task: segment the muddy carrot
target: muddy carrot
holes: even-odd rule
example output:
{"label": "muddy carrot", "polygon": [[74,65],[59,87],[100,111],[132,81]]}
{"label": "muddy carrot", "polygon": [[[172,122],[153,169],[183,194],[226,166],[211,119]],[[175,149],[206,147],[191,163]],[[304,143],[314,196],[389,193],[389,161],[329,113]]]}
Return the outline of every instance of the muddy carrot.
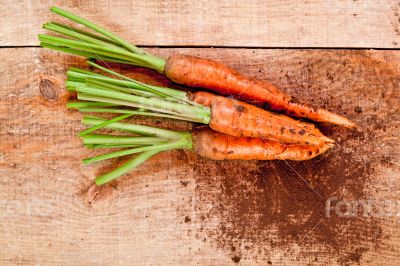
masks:
{"label": "muddy carrot", "polygon": [[[260,138],[240,137],[236,137],[216,132],[205,126],[193,129],[192,132],[185,131],[181,132],[162,129],[146,126],[118,122],[116,123],[106,123],[106,120],[95,117],[84,117],[83,124],[90,126],[94,126],[104,124],[107,129],[123,131],[136,134],[133,136],[109,135],[83,135],[83,143],[93,145],[92,148],[105,143],[113,144],[108,148],[112,148],[118,145],[123,145],[125,149],[108,153],[85,159],[84,163],[90,163],[113,158],[135,154],[139,155],[112,171],[101,176],[96,179],[96,183],[100,185],[108,182],[124,174],[140,164],[153,155],[163,151],[178,149],[187,149],[192,150],[201,156],[215,160],[292,160],[299,161],[311,159],[325,152],[334,145],[330,143],[324,143],[319,146],[301,145],[288,145],[273,141],[264,140]],[[105,146],[98,146],[102,148]]]}
{"label": "muddy carrot", "polygon": [[268,82],[244,76],[224,64],[211,60],[188,55],[172,55],[165,59],[150,54],[112,33],[87,20],[61,9],[54,7],[50,10],[71,20],[83,25],[99,34],[90,33],[61,24],[52,22],[44,24],[44,28],[58,33],[68,37],[69,39],[45,35],[38,35],[43,47],[87,57],[107,61],[134,65],[153,69],[165,75],[175,82],[189,86],[208,89],[224,95],[234,95],[250,101],[268,105],[273,110],[280,111],[292,116],[309,119],[321,122],[327,122],[351,128],[355,126],[353,122],[344,117],[320,108],[314,108],[300,103],[292,97],[284,93]]}
{"label": "muddy carrot", "polygon": [[324,143],[319,146],[301,145],[288,145],[274,141],[269,141],[259,138],[239,137],[235,137],[217,132],[211,130],[211,129],[204,127],[193,131],[193,149],[201,156],[216,160],[290,160],[299,161],[311,159],[325,152],[334,145],[330,143]]}
{"label": "muddy carrot", "polygon": [[241,74],[229,67],[221,63],[211,60],[188,55],[177,54],[179,55],[171,55],[166,61],[164,72],[166,76],[175,82],[197,88],[205,88],[219,93],[223,95],[234,95],[243,99],[262,104],[267,103],[271,110],[286,112],[284,113],[297,117],[306,118],[320,122],[327,122],[351,128],[356,125],[347,118],[320,108],[314,108],[298,102],[298,100],[284,93],[273,85],[265,81],[257,79],[252,79]]}
{"label": "muddy carrot", "polygon": [[206,92],[196,92],[192,94],[193,101],[210,107],[211,115],[209,124],[210,128],[223,133],[234,136],[243,137],[243,136],[256,138],[260,137],[285,143],[319,145],[324,142],[333,142],[332,140],[324,136],[316,127],[309,123],[301,122],[279,114],[272,113],[257,107],[234,99],[216,95]]}

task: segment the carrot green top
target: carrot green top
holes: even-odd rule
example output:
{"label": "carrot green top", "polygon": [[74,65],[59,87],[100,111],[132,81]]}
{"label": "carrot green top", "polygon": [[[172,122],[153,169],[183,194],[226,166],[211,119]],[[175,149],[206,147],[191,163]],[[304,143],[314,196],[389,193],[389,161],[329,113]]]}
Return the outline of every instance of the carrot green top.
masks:
{"label": "carrot green top", "polygon": [[199,104],[189,100],[186,92],[169,88],[146,84],[120,74],[111,70],[89,61],[90,65],[118,77],[119,79],[73,67],[68,70],[67,75],[67,89],[78,93],[77,98],[82,101],[67,104],[71,108],[76,108],[83,112],[98,112],[162,117],[208,124],[210,120],[211,114],[210,108]]}
{"label": "carrot green top", "polygon": [[89,32],[71,27],[65,24],[50,22],[44,24],[43,28],[63,35],[65,37],[58,37],[41,34],[38,35],[42,47],[82,56],[93,59],[110,62],[122,63],[145,67],[153,69],[163,74],[166,61],[162,58],[154,56],[146,52],[111,32],[87,20],[69,12],[53,6],[50,10],[55,13],[70,20],[83,25],[96,33]]}

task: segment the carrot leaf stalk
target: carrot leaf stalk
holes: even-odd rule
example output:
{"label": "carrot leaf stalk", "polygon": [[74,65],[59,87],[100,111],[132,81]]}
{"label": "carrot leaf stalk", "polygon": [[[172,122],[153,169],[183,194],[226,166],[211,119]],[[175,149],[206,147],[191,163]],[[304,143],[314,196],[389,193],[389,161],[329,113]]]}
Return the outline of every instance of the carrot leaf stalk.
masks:
{"label": "carrot leaf stalk", "polygon": [[130,160],[124,164],[118,167],[113,170],[98,177],[95,180],[96,185],[102,185],[107,183],[113,180],[130,171],[138,166],[154,155],[160,152],[161,151],[155,150],[151,150],[142,153]]}
{"label": "carrot leaf stalk", "polygon": [[[104,128],[122,131],[141,135],[150,136],[154,136],[169,140],[178,139],[181,135],[179,132],[158,128],[142,125],[124,123],[118,122],[113,123],[105,126]],[[86,125],[93,126],[106,122],[107,120],[100,118],[92,116],[83,116],[82,123]]]}
{"label": "carrot leaf stalk", "polygon": [[124,164],[107,173],[97,177],[95,181],[97,185],[101,185],[111,181],[136,167],[157,153],[164,151],[176,149],[193,149],[192,137],[190,132],[181,132],[134,124],[119,123],[115,121],[121,120],[126,117],[120,116],[110,120],[106,120],[95,117],[84,117],[83,123],[89,125],[94,125],[90,130],[86,130],[88,133],[100,128],[105,127],[121,131],[125,131],[136,134],[133,136],[124,136],[97,134],[86,134],[82,135],[84,145],[90,148],[127,148],[122,150],[112,152],[84,159],[83,162],[86,164],[103,160],[134,154],[139,154]]}
{"label": "carrot leaf stalk", "polygon": [[[77,102],[67,105],[72,108],[78,108],[85,112],[95,111],[136,115],[144,115],[170,118],[208,124],[210,120],[211,113],[209,108],[189,100],[186,92],[181,91],[169,88],[145,84],[112,71],[104,68],[94,63],[89,62],[91,65],[118,77],[118,79],[76,68],[69,69],[67,75],[67,86],[68,90],[78,92],[77,96],[81,103]],[[99,110],[91,109],[96,107],[106,107]],[[92,106],[87,103],[93,102]]]}
{"label": "carrot leaf stalk", "polygon": [[[118,157],[123,156],[139,153],[156,150],[160,152],[161,151],[165,151],[175,149],[182,149],[186,148],[187,149],[192,147],[192,142],[190,133],[186,132],[179,133],[181,136],[176,139],[166,143],[156,144],[139,147],[117,151],[84,159],[83,162],[87,164],[99,161]],[[119,137],[114,137],[117,138]]]}
{"label": "carrot leaf stalk", "polygon": [[128,64],[150,68],[162,73],[164,72],[166,60],[155,56],[145,52],[141,49],[109,31],[85,19],[75,15],[69,12],[56,7],[51,7],[51,11],[61,16],[84,26],[98,33],[98,34],[91,33],[71,27],[65,24],[51,22],[43,24],[43,28],[60,34],[69,38],[56,37],[42,34],[38,36],[42,47],[82,56],[99,60],[104,61]]}
{"label": "carrot leaf stalk", "polygon": [[169,141],[168,139],[158,137],[150,136],[120,136],[101,134],[89,134],[82,137],[84,145],[120,145],[140,146],[151,145],[156,144],[165,143]]}
{"label": "carrot leaf stalk", "polygon": [[182,91],[169,88],[150,85],[129,78],[111,70],[102,67],[92,62],[88,61],[88,65],[89,64],[101,70],[109,73],[116,76],[121,79],[116,79],[96,73],[84,70],[78,68],[72,67],[67,71],[67,75],[68,79],[67,84],[67,88],[72,91],[81,83],[86,81],[106,83],[110,86],[118,86],[121,90],[125,91],[129,91],[133,93],[139,93],[150,96],[157,96],[165,98],[175,98],[181,101],[188,101],[186,93]]}
{"label": "carrot leaf stalk", "polygon": [[186,121],[188,119],[180,116],[165,114],[154,112],[150,112],[142,109],[132,110],[128,109],[108,108],[92,108],[88,107],[86,108],[78,108],[79,111],[83,113],[107,113],[126,114],[156,117],[168,118],[178,120],[182,120]]}
{"label": "carrot leaf stalk", "polygon": [[105,107],[116,106],[113,104],[97,102],[93,102],[75,101],[71,101],[66,104],[68,108],[79,108],[77,109],[84,108],[88,108],[101,107]]}
{"label": "carrot leaf stalk", "polygon": [[79,136],[83,136],[88,134],[94,131],[111,124],[115,122],[117,122],[129,117],[133,115],[131,114],[126,114],[119,116],[104,122],[100,124],[98,124],[79,133]]}
{"label": "carrot leaf stalk", "polygon": [[51,11],[64,17],[83,25],[86,26],[91,29],[100,33],[114,41],[116,43],[120,44],[120,45],[125,47],[133,52],[140,54],[145,54],[144,51],[133,45],[127,42],[121,38],[110,32],[85,19],[68,12],[57,7],[51,7]]}
{"label": "carrot leaf stalk", "polygon": [[106,183],[122,175],[136,167],[148,159],[152,156],[160,152],[169,150],[178,149],[192,149],[192,143],[191,134],[188,132],[182,132],[182,137],[174,141],[168,143],[155,145],[150,145],[142,147],[113,152],[106,154],[86,159],[83,161],[86,163],[107,159],[138,153],[138,155],[124,164],[107,173],[97,177],[95,181],[97,185],[101,185]]}

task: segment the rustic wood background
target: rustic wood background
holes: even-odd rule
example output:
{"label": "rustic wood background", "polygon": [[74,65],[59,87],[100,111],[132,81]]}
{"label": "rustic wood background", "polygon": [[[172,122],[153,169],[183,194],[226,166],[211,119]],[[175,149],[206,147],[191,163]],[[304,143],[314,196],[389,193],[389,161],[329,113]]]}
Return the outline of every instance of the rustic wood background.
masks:
{"label": "rustic wood background", "polygon": [[[399,137],[400,115],[400,51],[400,1],[332,0],[303,1],[280,0],[260,1],[125,1],[33,1],[3,1],[0,11],[0,245],[0,265],[124,265],[137,264],[154,265],[177,264],[189,265],[320,264],[355,264],[398,265],[400,261],[400,237],[399,216],[346,218],[336,221],[324,216],[325,199],[338,192],[342,197],[400,201],[400,142]],[[70,96],[64,89],[65,73],[69,66],[87,67],[83,59],[38,48],[37,36],[43,22],[57,18],[47,10],[53,5],[60,6],[93,20],[154,53],[163,56],[173,53],[188,53],[222,61],[246,74],[268,80],[293,95],[347,115],[361,126],[354,132],[321,125],[327,134],[338,140],[338,146],[322,158],[305,164],[293,164],[307,184],[286,170],[293,166],[274,162],[266,164],[258,162],[209,162],[188,151],[176,151],[160,154],[110,186],[99,188],[93,186],[94,176],[118,164],[118,161],[87,166],[80,162],[92,152],[83,147],[75,133],[83,128],[80,123],[81,115],[64,107]],[[154,72],[137,68],[113,66],[118,70],[154,84],[175,85]],[[153,123],[172,128],[189,128],[188,123],[137,118],[138,122]],[[321,207],[301,198],[309,185],[321,194]],[[300,209],[314,208],[315,220],[303,213],[288,211],[287,200]],[[270,204],[279,209],[270,217],[274,222],[268,223],[267,215]],[[295,224],[300,229],[292,231],[289,241],[283,234]],[[293,191],[288,182],[297,182]],[[275,189],[278,185],[285,188],[281,191]],[[359,166],[364,171],[352,171]],[[333,233],[323,242],[328,232]]]}

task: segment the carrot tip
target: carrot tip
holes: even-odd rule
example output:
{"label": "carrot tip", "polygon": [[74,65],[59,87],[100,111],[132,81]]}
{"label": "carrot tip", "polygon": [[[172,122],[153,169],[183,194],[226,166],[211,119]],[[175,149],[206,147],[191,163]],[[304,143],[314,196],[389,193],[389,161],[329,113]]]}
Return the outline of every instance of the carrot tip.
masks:
{"label": "carrot tip", "polygon": [[319,109],[318,111],[319,119],[315,119],[317,120],[315,121],[326,122],[342,126],[348,128],[354,128],[357,126],[354,122],[347,118],[338,114],[334,113],[331,112],[324,109]]}
{"label": "carrot tip", "polygon": [[348,119],[345,120],[347,121],[342,121],[343,123],[339,124],[347,128],[356,128],[358,127],[357,124]]}
{"label": "carrot tip", "polygon": [[329,138],[325,136],[321,136],[321,139],[327,143],[335,143],[335,141],[334,140]]}

